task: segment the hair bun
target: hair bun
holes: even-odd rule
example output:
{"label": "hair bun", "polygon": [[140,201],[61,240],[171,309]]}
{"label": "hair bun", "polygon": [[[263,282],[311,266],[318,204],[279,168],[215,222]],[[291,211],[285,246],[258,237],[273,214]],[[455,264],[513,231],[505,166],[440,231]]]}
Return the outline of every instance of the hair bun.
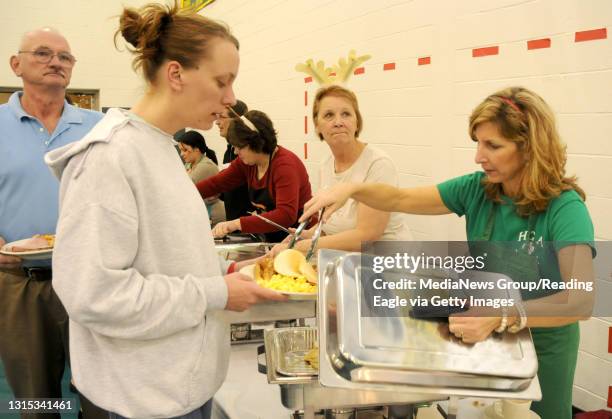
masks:
{"label": "hair bun", "polygon": [[180,9],[178,0],[174,0],[170,6],[158,3],[150,3],[138,8],[124,8],[119,16],[119,26],[114,35],[115,47],[119,50],[118,43],[119,38],[123,38],[127,45],[127,49],[134,57],[132,64],[134,70],[142,70],[145,80],[150,83],[154,83],[159,69],[167,61],[176,61],[185,68],[196,68],[203,57],[207,56],[211,39],[218,38],[232,42],[237,50],[240,44],[231,34],[226,26],[198,14],[190,9]]}
{"label": "hair bun", "polygon": [[134,9],[125,8],[120,18],[120,30],[121,34],[126,41],[135,48],[138,48],[140,43],[141,29],[143,22],[142,16]]}
{"label": "hair bun", "polygon": [[125,8],[120,18],[120,26],[119,30],[126,41],[138,50],[151,49],[149,48],[157,49],[165,30],[172,20],[173,17],[178,11],[177,7],[171,7],[152,3],[145,6],[138,10],[131,8]]}

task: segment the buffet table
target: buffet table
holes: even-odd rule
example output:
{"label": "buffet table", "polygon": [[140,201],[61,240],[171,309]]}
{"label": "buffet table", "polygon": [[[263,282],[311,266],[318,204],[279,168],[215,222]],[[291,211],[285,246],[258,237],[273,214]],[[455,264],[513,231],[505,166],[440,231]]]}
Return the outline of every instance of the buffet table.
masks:
{"label": "buffet table", "polygon": [[[256,363],[264,364],[263,355],[258,361],[252,345],[232,346],[232,362],[242,366],[236,377],[232,376],[233,366],[227,380],[216,398],[225,411],[238,409],[237,417],[247,418],[245,399],[253,399],[252,409],[266,411],[264,417],[258,412],[257,417],[273,418],[294,411],[294,418],[316,419],[321,409],[362,408],[368,406],[406,406],[410,411],[410,406],[444,400],[450,397],[496,399],[505,398],[538,400],[541,396],[537,375],[537,362],[531,338],[526,330],[518,335],[491,338],[480,344],[469,346],[455,341],[442,331],[443,327],[404,318],[371,318],[358,311],[364,307],[359,303],[360,294],[357,273],[355,254],[322,249],[318,254],[319,276],[319,300],[276,302],[257,305],[242,313],[229,312],[225,314],[229,322],[236,323],[316,318],[312,331],[318,336],[319,354],[319,369],[313,374],[279,374],[278,362],[283,356],[275,339],[281,329],[266,330],[264,338],[265,358],[265,375],[256,376]],[[249,248],[226,246],[223,250],[230,259],[232,251],[243,259],[263,254],[261,245],[253,245]],[[270,384],[279,384],[282,407],[270,401],[271,391],[262,388],[262,378]],[[354,417],[350,415],[329,417]]]}

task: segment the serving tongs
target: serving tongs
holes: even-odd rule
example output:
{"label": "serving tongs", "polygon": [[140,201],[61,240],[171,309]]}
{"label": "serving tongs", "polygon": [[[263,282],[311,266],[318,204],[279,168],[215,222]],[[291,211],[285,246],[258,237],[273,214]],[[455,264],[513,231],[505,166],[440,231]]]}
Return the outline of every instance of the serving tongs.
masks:
{"label": "serving tongs", "polygon": [[259,214],[255,211],[251,211],[250,214],[275,227],[280,230],[285,232],[289,234],[292,234],[288,229],[281,225],[273,221],[266,218]]}
{"label": "serving tongs", "polygon": [[311,245],[306,255],[306,262],[310,262],[311,259],[315,252],[316,247],[322,231],[323,219],[322,217],[324,212],[324,208],[321,208],[318,213],[318,217],[319,223],[317,227],[311,240]]}
{"label": "serving tongs", "polygon": [[309,222],[309,220],[306,220],[299,224],[299,225],[293,234],[289,243],[288,248],[291,249],[294,247],[304,229]]}

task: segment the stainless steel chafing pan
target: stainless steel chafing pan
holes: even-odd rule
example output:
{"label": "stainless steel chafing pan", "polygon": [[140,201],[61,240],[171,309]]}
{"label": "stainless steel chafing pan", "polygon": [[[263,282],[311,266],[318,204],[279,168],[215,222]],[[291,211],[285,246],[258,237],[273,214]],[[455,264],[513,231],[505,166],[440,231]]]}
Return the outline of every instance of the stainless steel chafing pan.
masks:
{"label": "stainless steel chafing pan", "polygon": [[361,254],[329,251],[320,251],[319,256],[320,279],[319,284],[319,327],[321,347],[320,361],[321,365],[320,378],[322,384],[359,383],[374,385],[405,385],[421,387],[492,390],[497,391],[519,392],[527,388],[537,373],[537,359],[528,329],[516,335],[508,334],[492,336],[483,342],[472,345],[464,344],[448,332],[448,326],[442,322],[415,319],[407,316],[376,317],[363,303],[366,298]]}
{"label": "stainless steel chafing pan", "polygon": [[316,329],[309,327],[292,327],[294,328],[276,329],[273,334],[274,354],[275,358],[274,363],[277,372],[287,376],[314,376],[318,375],[318,369],[309,364],[305,359],[306,354],[311,350],[318,347],[318,339]]}

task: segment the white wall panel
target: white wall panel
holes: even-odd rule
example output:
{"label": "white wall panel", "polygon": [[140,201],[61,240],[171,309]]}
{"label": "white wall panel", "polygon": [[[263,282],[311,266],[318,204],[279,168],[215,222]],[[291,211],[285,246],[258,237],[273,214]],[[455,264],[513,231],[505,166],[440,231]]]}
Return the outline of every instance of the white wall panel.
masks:
{"label": "white wall panel", "polygon": [[581,409],[585,411],[595,411],[607,408],[607,403],[605,398],[598,395],[575,385],[573,391],[573,400],[575,406],[580,406]]}
{"label": "white wall panel", "polygon": [[580,332],[581,334],[580,349],[608,362],[612,362],[612,354],[608,353],[608,331],[609,327],[612,327],[612,323],[606,321],[600,318],[592,318],[588,320],[580,322]]}
{"label": "white wall panel", "polygon": [[597,395],[605,395],[607,398],[608,387],[612,381],[612,362],[607,361],[590,354],[579,349],[578,358],[578,362],[574,382],[575,385]]}
{"label": "white wall panel", "polygon": [[612,113],[583,113],[579,114],[562,114],[557,117],[559,129],[562,134],[562,140],[568,145],[568,153],[578,155],[612,156],[612,141],[610,141],[610,135],[612,132]]}

